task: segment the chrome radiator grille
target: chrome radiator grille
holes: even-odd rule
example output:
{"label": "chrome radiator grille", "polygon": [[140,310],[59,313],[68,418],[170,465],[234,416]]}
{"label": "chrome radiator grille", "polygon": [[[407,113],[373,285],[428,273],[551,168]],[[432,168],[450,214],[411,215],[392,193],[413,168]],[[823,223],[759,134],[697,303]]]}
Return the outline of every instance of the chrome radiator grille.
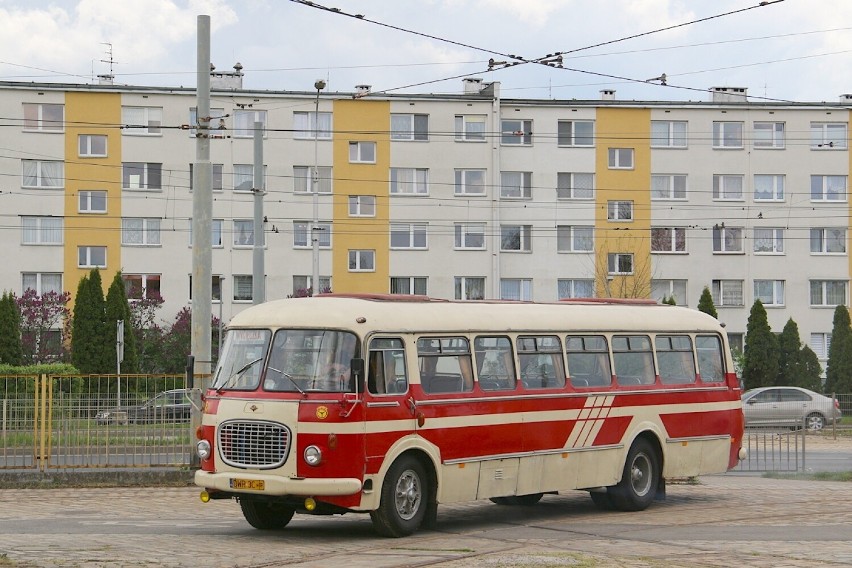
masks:
{"label": "chrome radiator grille", "polygon": [[219,427],[217,433],[217,445],[222,460],[230,466],[245,468],[253,467],[258,468],[273,468],[281,466],[287,460],[291,437],[290,429],[279,423],[260,421],[243,421],[237,420],[222,423]]}

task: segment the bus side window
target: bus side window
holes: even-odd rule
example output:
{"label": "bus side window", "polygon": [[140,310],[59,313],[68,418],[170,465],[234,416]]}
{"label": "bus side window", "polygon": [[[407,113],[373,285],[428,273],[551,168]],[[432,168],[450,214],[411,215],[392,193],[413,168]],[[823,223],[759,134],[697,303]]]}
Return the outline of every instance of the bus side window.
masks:
{"label": "bus side window", "polygon": [[691,338],[685,335],[669,336],[657,335],[655,341],[660,379],[663,384],[681,384],[694,383],[696,379],[695,366]]}
{"label": "bus side window", "polygon": [[407,392],[408,388],[407,372],[405,362],[404,345],[401,339],[395,338],[374,338],[370,344],[368,371],[368,391],[374,394],[397,394]]}
{"label": "bus side window", "polygon": [[566,348],[568,371],[570,378],[573,387],[590,387],[609,386],[612,381],[612,376],[607,343],[605,336],[567,336],[566,341]]}
{"label": "bus side window", "polygon": [[443,338],[420,338],[417,343],[421,385],[425,393],[451,393],[468,392],[473,390],[473,379],[469,343],[466,337],[445,337]]}
{"label": "bus side window", "polygon": [[655,372],[650,340],[647,336],[612,336],[612,346],[616,378],[619,385],[646,385],[655,383]]}
{"label": "bus side window", "polygon": [[477,336],[474,342],[474,348],[476,356],[476,368],[480,388],[487,391],[498,390],[513,390],[516,385],[516,379],[511,340],[507,337],[499,337]]}
{"label": "bus side window", "polygon": [[722,355],[722,349],[720,340],[718,336],[697,336],[695,340],[698,358],[699,374],[702,382],[721,382],[725,380],[724,373],[724,365]]}
{"label": "bus side window", "polygon": [[557,336],[520,336],[517,341],[522,382],[526,388],[559,388],[564,387],[566,378],[563,364],[561,342]]}

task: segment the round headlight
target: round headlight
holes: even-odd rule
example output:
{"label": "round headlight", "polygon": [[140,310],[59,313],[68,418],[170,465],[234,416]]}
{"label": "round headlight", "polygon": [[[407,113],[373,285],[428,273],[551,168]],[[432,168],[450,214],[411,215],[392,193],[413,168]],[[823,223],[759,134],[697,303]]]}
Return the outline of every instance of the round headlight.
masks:
{"label": "round headlight", "polygon": [[210,443],[206,440],[199,440],[196,445],[196,451],[198,456],[203,460],[205,460],[209,458],[211,454],[211,448]]}
{"label": "round headlight", "polygon": [[307,447],[304,452],[304,458],[307,464],[311,466],[317,466],[321,463],[322,459],[322,452],[319,447],[313,445]]}

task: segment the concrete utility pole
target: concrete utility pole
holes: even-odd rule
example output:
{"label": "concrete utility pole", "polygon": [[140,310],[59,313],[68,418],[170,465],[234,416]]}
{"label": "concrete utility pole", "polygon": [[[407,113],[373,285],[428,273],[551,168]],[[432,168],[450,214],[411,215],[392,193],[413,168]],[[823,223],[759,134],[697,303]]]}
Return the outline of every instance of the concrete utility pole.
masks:
{"label": "concrete utility pole", "polygon": [[195,357],[195,374],[209,375],[211,371],[212,247],[212,168],[210,160],[210,140],[209,135],[210,111],[210,15],[198,15],[197,20],[197,61],[196,156],[193,171],[192,271],[191,353]]}
{"label": "concrete utility pole", "polygon": [[264,213],[263,201],[265,192],[265,186],[263,162],[263,122],[254,121],[254,181],[253,185],[254,201],[253,236],[253,304],[259,304],[265,302],[265,266],[264,251],[265,239],[263,223]]}
{"label": "concrete utility pole", "polygon": [[311,189],[313,193],[313,221],[310,233],[312,241],[312,277],[311,284],[312,296],[323,292],[320,286],[319,265],[319,196],[318,159],[319,121],[319,105],[320,93],[326,86],[325,80],[317,80],[314,85],[316,90],[314,126],[314,165],[311,177]]}

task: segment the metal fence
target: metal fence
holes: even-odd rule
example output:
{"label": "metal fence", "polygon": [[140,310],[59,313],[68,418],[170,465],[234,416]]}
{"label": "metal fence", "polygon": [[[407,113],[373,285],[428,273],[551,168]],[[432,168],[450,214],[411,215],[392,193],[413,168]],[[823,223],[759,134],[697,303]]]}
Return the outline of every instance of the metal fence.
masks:
{"label": "metal fence", "polygon": [[735,467],[733,471],[748,472],[791,472],[804,471],[806,459],[806,431],[804,427],[789,429],[765,428],[747,428],[744,435],[743,444],[748,456]]}
{"label": "metal fence", "polygon": [[42,471],[64,468],[114,468],[187,466],[191,459],[191,439],[190,424],[191,404],[183,375],[136,375],[56,376],[40,375],[36,376],[0,376],[0,469],[30,469]]}

